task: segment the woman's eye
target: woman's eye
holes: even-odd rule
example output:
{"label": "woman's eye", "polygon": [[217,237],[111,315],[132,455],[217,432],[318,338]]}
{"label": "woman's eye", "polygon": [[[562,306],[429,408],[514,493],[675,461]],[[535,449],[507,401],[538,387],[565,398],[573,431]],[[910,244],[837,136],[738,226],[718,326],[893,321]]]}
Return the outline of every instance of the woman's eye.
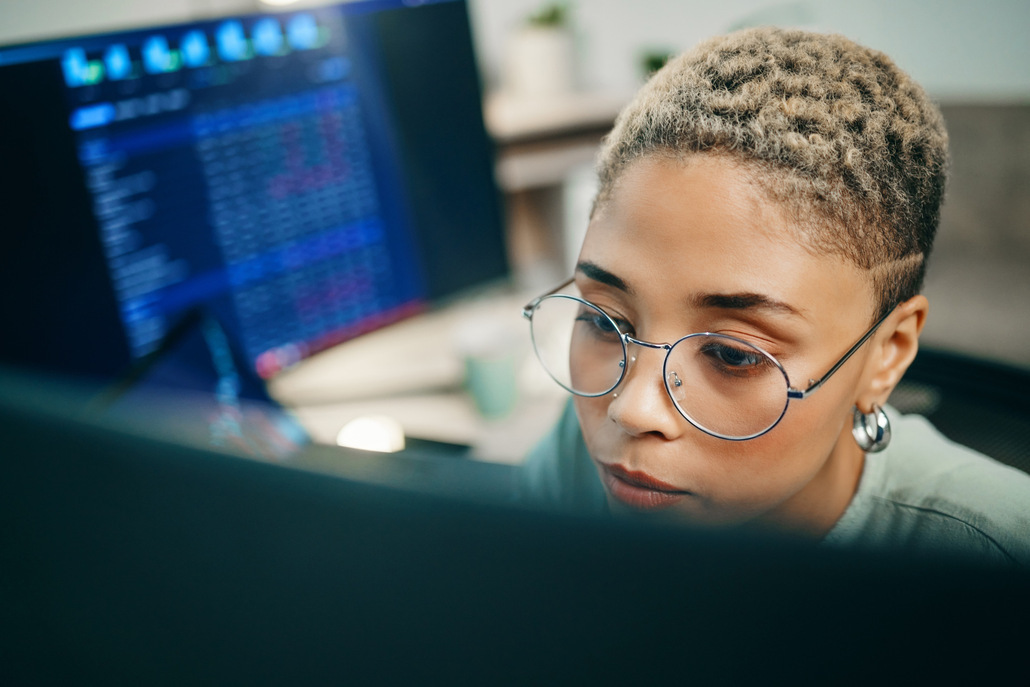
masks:
{"label": "woman's eye", "polygon": [[617,337],[625,330],[624,326],[628,324],[623,322],[613,322],[613,320],[601,312],[584,308],[577,316],[576,321],[585,323],[590,330],[597,336],[602,337]]}
{"label": "woman's eye", "polygon": [[577,321],[583,322],[592,328],[602,333],[612,333],[616,331],[611,320],[599,314],[584,313],[577,317]]}
{"label": "woman's eye", "polygon": [[738,349],[726,346],[719,346],[713,353],[723,362],[729,365],[737,367],[750,366],[757,365],[760,361],[760,356],[757,352]]}
{"label": "woman's eye", "polygon": [[634,329],[632,325],[627,321],[618,319],[614,319],[614,323],[616,328],[619,333],[633,335],[634,333]]}
{"label": "woman's eye", "polygon": [[719,343],[712,343],[703,347],[702,351],[718,368],[727,373],[739,376],[759,374],[770,362],[761,352],[755,349],[731,346]]}

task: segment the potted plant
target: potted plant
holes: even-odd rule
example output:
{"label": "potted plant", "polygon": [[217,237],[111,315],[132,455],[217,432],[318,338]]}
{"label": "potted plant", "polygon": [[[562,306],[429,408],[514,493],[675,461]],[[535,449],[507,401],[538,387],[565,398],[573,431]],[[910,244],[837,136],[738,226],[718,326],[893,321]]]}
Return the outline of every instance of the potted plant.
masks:
{"label": "potted plant", "polygon": [[527,18],[510,37],[507,47],[505,70],[505,90],[519,97],[536,98],[572,92],[575,85],[575,50],[568,3],[564,2],[547,3]]}

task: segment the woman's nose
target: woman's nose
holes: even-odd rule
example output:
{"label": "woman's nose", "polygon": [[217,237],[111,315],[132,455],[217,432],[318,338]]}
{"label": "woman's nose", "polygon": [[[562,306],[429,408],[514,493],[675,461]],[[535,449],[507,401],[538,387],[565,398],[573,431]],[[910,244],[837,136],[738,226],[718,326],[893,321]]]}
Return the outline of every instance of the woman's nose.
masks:
{"label": "woman's nose", "polygon": [[663,380],[663,368],[666,350],[645,348],[631,344],[627,353],[629,357],[626,373],[618,387],[612,392],[608,410],[608,417],[633,437],[654,434],[667,439],[675,439],[682,433],[687,424],[673,403],[666,390]]}

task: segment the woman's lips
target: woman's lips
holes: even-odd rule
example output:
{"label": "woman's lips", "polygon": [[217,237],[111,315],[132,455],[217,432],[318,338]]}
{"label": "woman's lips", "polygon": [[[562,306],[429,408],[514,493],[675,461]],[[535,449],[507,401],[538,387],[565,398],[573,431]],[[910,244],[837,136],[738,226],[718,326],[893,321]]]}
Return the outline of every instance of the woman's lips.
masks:
{"label": "woman's lips", "polygon": [[616,464],[609,465],[601,464],[602,472],[602,480],[609,494],[619,501],[631,507],[642,510],[655,510],[669,507],[687,498],[691,493],[670,485],[642,472],[630,470]]}

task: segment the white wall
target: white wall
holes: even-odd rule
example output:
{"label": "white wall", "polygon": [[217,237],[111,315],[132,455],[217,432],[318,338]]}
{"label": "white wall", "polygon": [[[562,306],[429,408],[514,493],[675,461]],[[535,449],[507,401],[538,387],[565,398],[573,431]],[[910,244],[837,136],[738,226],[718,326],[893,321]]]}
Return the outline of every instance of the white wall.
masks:
{"label": "white wall", "polygon": [[[1030,2],[1024,0],[816,0],[784,2],[766,0],[581,0],[572,4],[579,44],[581,76],[584,86],[617,90],[632,89],[639,79],[638,63],[640,51],[654,46],[679,51],[687,48],[704,38],[745,25],[773,23],[839,32],[867,45],[884,51],[939,99],[951,101],[1030,102]],[[544,0],[471,0],[478,47],[486,74],[496,84],[506,36],[528,14],[542,5]]]}
{"label": "white wall", "polygon": [[198,17],[253,10],[259,0],[0,0],[0,45],[52,37],[126,29],[160,23],[174,23]]}
{"label": "white wall", "polygon": [[[939,99],[954,101],[1030,102],[1030,3],[1026,0],[815,0],[580,0],[572,3],[578,39],[581,80],[586,87],[623,91],[632,89],[639,80],[638,61],[641,50],[653,47],[682,50],[709,36],[746,24],[775,23],[838,31],[889,54]],[[35,38],[127,27],[242,11],[256,7],[259,0],[0,0],[0,44],[30,40]],[[545,0],[470,0],[477,45],[489,84],[496,84],[506,38],[523,17],[542,5]]]}

